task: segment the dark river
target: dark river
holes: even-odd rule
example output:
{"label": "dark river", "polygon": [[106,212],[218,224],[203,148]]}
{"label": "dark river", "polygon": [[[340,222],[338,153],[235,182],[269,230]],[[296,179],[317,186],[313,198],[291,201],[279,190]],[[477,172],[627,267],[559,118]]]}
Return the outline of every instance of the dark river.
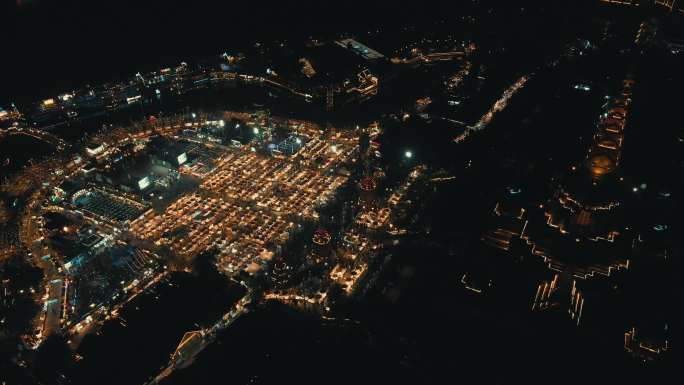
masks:
{"label": "dark river", "polygon": [[85,338],[77,352],[85,358],[76,364],[73,379],[74,384],[141,384],[157,374],[168,362],[170,357],[185,332],[192,331],[211,324],[225,313],[245,292],[243,287],[220,277],[209,278],[183,273],[174,273],[149,292],[139,297],[124,307],[120,319],[107,322],[99,333]]}

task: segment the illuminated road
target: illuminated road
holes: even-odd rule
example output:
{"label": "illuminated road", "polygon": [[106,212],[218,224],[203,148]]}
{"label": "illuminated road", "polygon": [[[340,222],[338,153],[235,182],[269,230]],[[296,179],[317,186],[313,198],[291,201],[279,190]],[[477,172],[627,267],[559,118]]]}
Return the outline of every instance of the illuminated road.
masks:
{"label": "illuminated road", "polygon": [[18,127],[12,127],[5,129],[0,129],[0,139],[6,136],[13,135],[26,135],[53,145],[57,148],[58,151],[62,151],[70,146],[66,142],[58,137],[50,133],[45,131],[32,128]]}
{"label": "illuminated road", "polygon": [[531,75],[525,75],[520,78],[512,85],[507,89],[506,89],[502,95],[494,104],[481,118],[474,126],[468,126],[466,130],[460,135],[453,140],[458,143],[465,141],[472,133],[485,129],[493,119],[496,114],[506,108],[510,100],[527,82],[530,79]]}

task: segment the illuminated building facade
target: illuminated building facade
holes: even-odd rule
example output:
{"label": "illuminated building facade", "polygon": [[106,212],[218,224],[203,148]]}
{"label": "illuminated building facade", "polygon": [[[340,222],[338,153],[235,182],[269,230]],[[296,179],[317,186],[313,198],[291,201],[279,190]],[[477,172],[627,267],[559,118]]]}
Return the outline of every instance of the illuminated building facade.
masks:
{"label": "illuminated building facade", "polygon": [[662,355],[668,353],[670,346],[667,334],[668,328],[666,324],[663,329],[657,333],[649,335],[643,335],[643,332],[634,327],[625,332],[624,337],[624,348],[626,352],[632,356],[645,362],[657,360]]}
{"label": "illuminated building facade", "polygon": [[331,256],[331,235],[326,229],[318,228],[314,233],[312,237],[313,246],[312,255],[313,259],[317,262],[322,263],[326,262]]}
{"label": "illuminated building facade", "polygon": [[587,290],[591,291],[595,286],[591,281],[599,277],[609,277],[619,271],[628,269],[632,253],[634,236],[628,228],[622,225],[625,214],[622,209],[621,192],[625,188],[619,170],[621,164],[623,137],[634,81],[626,78],[622,83],[621,93],[607,104],[597,123],[597,128],[584,158],[579,163],[572,165],[565,176],[549,198],[532,207],[520,198],[520,189],[511,188],[507,197],[494,207],[495,226],[483,235],[484,244],[515,255],[531,254],[553,273],[552,277],[546,276],[539,284],[532,300],[532,310],[543,310],[553,308],[563,303],[571,319],[578,324],[586,310]]}
{"label": "illuminated building facade", "polygon": [[289,280],[290,271],[287,271],[291,268],[287,265],[284,260],[281,256],[275,259],[271,273],[271,278],[272,282],[275,287],[282,288],[286,286]]}
{"label": "illuminated building facade", "polygon": [[360,189],[359,201],[360,205],[365,209],[369,209],[373,208],[377,206],[377,183],[375,179],[371,177],[364,177],[359,183],[359,191]]}
{"label": "illuminated building facade", "polygon": [[663,7],[669,11],[672,11],[675,7],[676,2],[677,4],[677,0],[655,0],[655,4]]}

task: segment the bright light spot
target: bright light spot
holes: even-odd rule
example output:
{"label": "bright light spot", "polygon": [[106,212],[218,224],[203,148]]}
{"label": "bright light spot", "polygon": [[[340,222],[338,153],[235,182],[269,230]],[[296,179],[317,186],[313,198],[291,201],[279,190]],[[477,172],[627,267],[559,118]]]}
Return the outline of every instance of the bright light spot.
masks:
{"label": "bright light spot", "polygon": [[654,230],[660,232],[661,232],[667,229],[668,227],[667,225],[659,224],[658,224],[654,226]]}
{"label": "bright light spot", "polygon": [[254,134],[257,135],[259,134],[259,129],[255,127],[253,130]]}
{"label": "bright light spot", "polygon": [[226,126],[225,125],[225,121],[224,120],[220,120],[219,122],[219,126],[222,127]]}
{"label": "bright light spot", "polygon": [[238,122],[235,126],[236,129],[239,129],[240,128],[240,124]]}
{"label": "bright light spot", "polygon": [[295,140],[297,144],[301,144],[302,142],[300,138],[296,138],[296,140]]}
{"label": "bright light spot", "polygon": [[640,186],[641,189],[644,190],[647,188],[647,184],[646,183],[642,183]]}
{"label": "bright light spot", "polygon": [[332,145],[331,147],[331,151],[335,153],[337,153],[337,147],[336,145]]}
{"label": "bright light spot", "polygon": [[410,151],[405,151],[404,156],[405,154],[405,157],[409,159],[413,157],[413,153]]}
{"label": "bright light spot", "polygon": [[638,192],[638,188],[637,187],[633,187],[632,191],[634,192]]}
{"label": "bright light spot", "polygon": [[194,120],[197,116],[196,113],[193,112],[191,115],[191,116]]}

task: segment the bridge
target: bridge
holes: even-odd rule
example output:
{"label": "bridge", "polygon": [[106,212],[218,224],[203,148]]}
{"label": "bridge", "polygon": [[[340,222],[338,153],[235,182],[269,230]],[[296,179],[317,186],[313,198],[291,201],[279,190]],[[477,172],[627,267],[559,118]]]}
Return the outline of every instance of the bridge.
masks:
{"label": "bridge", "polygon": [[176,368],[183,368],[189,366],[200,352],[213,341],[218,332],[230,326],[234,320],[238,318],[247,311],[246,306],[252,302],[252,293],[248,288],[248,293],[242,298],[225,314],[210,327],[205,329],[186,332],[183,336],[178,346],[171,356],[169,364],[153,379],[146,384],[149,385],[155,385],[159,384],[166,378],[171,375]]}
{"label": "bridge", "polygon": [[303,97],[306,99],[308,99],[312,98],[312,95],[305,93],[299,91],[285,84],[277,82],[274,80],[267,78],[260,77],[259,80],[264,83],[272,86],[276,88],[282,89],[291,93],[294,95],[298,96]]}

